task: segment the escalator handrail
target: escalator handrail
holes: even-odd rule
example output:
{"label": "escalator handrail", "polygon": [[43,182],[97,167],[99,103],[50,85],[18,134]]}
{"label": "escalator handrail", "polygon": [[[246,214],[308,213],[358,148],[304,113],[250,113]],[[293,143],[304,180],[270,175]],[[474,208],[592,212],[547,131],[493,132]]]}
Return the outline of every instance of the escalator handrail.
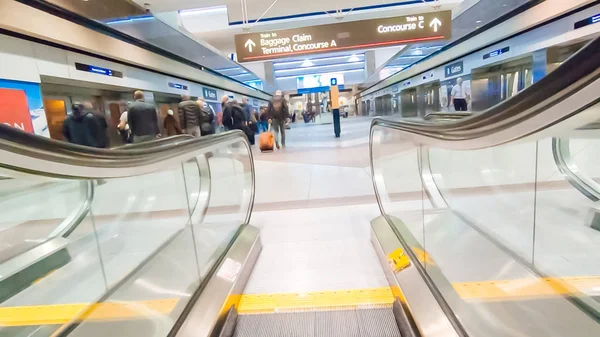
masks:
{"label": "escalator handrail", "polygon": [[433,112],[431,113],[427,113],[423,118],[423,119],[428,120],[457,120],[472,116],[472,113],[468,112]]}
{"label": "escalator handrail", "polygon": [[194,138],[194,136],[187,134],[181,134],[177,135],[168,137],[159,138],[155,140],[150,141],[141,143],[135,143],[127,144],[111,148],[111,150],[120,150],[127,149],[125,150],[142,149],[153,148],[157,146],[160,146],[168,144],[179,144],[180,142]]}
{"label": "escalator handrail", "polygon": [[214,135],[174,142],[166,141],[161,145],[147,148],[119,149],[114,150],[93,148],[72,144],[27,133],[0,123],[0,166],[16,171],[41,175],[68,178],[98,179],[136,176],[157,171],[180,164],[196,156],[227,144],[231,144],[240,142],[244,143],[251,158],[250,144],[243,131],[235,130]]}
{"label": "escalator handrail", "polygon": [[570,148],[570,138],[552,138],[552,147],[554,160],[557,167],[563,176],[570,184],[587,198],[593,202],[596,202],[600,200],[600,185],[595,181],[586,175],[578,168],[571,155]]}
{"label": "escalator handrail", "polygon": [[[382,126],[403,131],[416,143],[428,144],[443,148],[475,149],[494,146],[512,141],[530,135],[553,125],[588,108],[600,100],[597,94],[600,90],[600,38],[596,38],[568,59],[563,64],[543,78],[518,94],[476,115],[462,119],[453,123],[442,124],[417,122],[404,120],[395,120],[378,117],[372,121],[371,129],[377,126]],[[487,136],[511,129],[543,114],[545,118],[537,118],[537,125],[530,123],[526,127],[498,137],[490,137],[482,141]],[[590,100],[582,100],[577,93],[582,93]],[[591,88],[593,83],[596,90]]]}

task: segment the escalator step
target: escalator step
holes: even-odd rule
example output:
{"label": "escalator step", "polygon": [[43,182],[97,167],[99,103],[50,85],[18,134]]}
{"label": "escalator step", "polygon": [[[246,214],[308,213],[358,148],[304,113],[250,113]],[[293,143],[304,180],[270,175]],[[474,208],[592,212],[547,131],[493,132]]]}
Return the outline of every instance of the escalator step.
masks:
{"label": "escalator step", "polygon": [[331,311],[317,312],[315,319],[315,330],[314,337],[324,337],[328,336],[335,337],[360,337],[358,318],[357,310],[348,310],[346,311]]}
{"label": "escalator step", "polygon": [[392,309],[372,309],[370,310],[359,310],[357,311],[359,318],[360,333],[361,337],[400,337],[401,335]]}
{"label": "escalator step", "polygon": [[391,308],[368,309],[332,311],[317,311],[286,313],[238,315],[234,337],[264,337],[287,336],[296,337],[401,337],[393,312]]}

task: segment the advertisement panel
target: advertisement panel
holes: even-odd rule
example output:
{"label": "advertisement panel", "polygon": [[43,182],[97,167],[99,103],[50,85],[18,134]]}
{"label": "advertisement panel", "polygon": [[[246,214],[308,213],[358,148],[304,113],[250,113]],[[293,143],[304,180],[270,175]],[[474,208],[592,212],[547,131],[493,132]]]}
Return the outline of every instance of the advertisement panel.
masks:
{"label": "advertisement panel", "polygon": [[49,137],[48,127],[43,105],[42,95],[39,84],[34,83],[6,80],[0,79],[0,123],[2,123],[19,129],[23,131]]}

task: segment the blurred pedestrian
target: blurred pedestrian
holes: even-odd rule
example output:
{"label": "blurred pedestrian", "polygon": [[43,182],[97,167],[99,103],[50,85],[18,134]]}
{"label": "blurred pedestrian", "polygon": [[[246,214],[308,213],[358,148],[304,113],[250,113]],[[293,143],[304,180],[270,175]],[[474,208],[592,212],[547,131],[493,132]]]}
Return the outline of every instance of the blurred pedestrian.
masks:
{"label": "blurred pedestrian", "polygon": [[167,116],[165,117],[163,125],[166,132],[167,137],[173,136],[177,135],[182,134],[182,130],[179,124],[175,118],[174,115],[174,111],[170,108],[167,113]]}
{"label": "blurred pedestrian", "polygon": [[102,129],[96,117],[90,112],[86,110],[84,105],[80,102],[76,102],[71,106],[72,113],[68,115],[63,124],[62,132],[64,137],[68,142],[79,145],[92,147],[101,148],[103,144],[100,136]]}
{"label": "blurred pedestrian", "polygon": [[145,101],[144,93],[138,90],[134,94],[134,98],[135,100],[129,107],[127,115],[127,119],[133,136],[133,142],[138,143],[150,141],[161,137],[158,124],[158,115],[155,106]]}
{"label": "blurred pedestrian", "polygon": [[182,100],[178,107],[179,119],[182,131],[183,129],[186,134],[189,134],[195,137],[200,137],[201,135],[200,125],[201,121],[201,110],[199,104],[191,99],[190,95],[182,95]]}
{"label": "blurred pedestrian", "polygon": [[275,94],[269,103],[268,108],[268,113],[272,129],[275,139],[275,144],[278,150],[282,145],[285,149],[286,144],[285,139],[285,127],[286,121],[289,116],[289,109],[286,101],[282,94],[281,90],[277,90]]}

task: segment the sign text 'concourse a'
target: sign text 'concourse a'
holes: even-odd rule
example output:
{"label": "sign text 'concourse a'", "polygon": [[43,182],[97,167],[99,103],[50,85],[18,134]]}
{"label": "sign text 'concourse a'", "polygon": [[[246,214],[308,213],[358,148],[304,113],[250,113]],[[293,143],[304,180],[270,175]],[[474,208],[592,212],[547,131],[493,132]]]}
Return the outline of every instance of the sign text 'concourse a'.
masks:
{"label": "sign text 'concourse a'", "polygon": [[451,11],[439,11],[405,16],[339,23],[282,30],[276,30],[236,35],[235,40],[238,62],[247,62],[267,60],[300,55],[338,51],[373,48],[421,42],[449,39],[451,35]]}

